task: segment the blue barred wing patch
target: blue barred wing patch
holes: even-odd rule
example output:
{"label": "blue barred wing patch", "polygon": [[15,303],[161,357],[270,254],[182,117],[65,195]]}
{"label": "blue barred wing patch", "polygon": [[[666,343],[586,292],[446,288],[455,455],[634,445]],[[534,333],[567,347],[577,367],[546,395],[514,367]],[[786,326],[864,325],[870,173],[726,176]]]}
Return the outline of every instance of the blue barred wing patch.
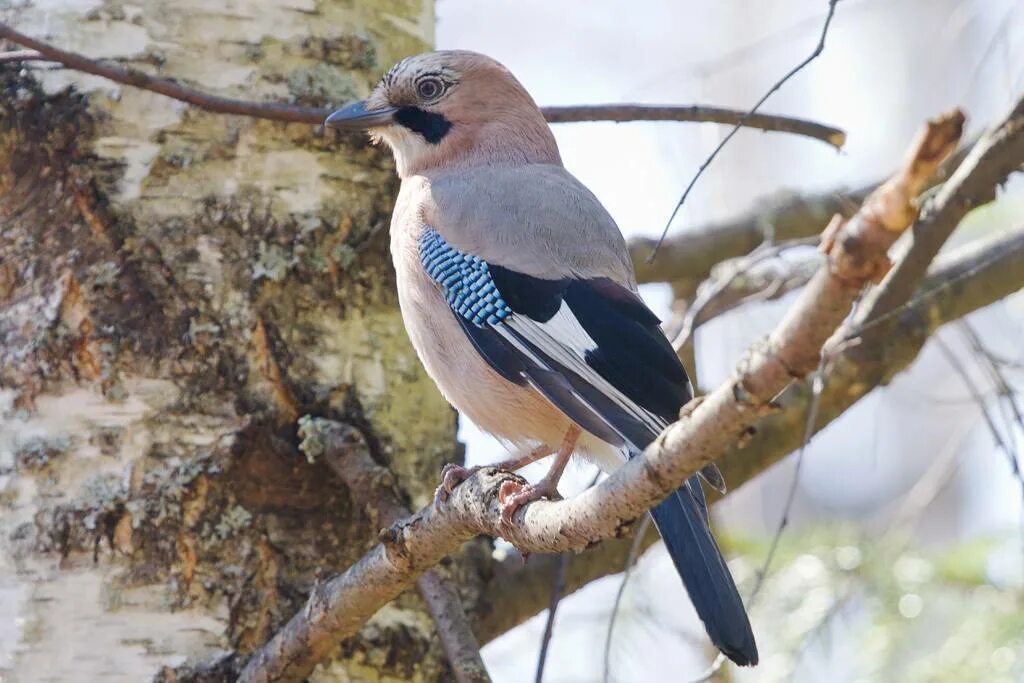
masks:
{"label": "blue barred wing patch", "polygon": [[440,285],[447,301],[452,310],[464,319],[479,327],[497,324],[512,314],[512,310],[502,297],[490,273],[488,264],[478,257],[458,251],[448,244],[438,232],[426,227],[419,240],[419,256],[428,275]]}

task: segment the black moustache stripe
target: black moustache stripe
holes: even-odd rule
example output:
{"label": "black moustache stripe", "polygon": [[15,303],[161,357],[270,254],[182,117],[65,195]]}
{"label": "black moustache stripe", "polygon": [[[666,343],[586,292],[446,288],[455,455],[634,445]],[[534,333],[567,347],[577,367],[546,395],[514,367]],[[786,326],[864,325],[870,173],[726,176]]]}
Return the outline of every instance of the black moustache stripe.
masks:
{"label": "black moustache stripe", "polygon": [[396,122],[410,130],[419,134],[430,144],[438,144],[451,129],[452,123],[441,114],[426,111],[414,106],[406,106],[398,109],[394,116]]}

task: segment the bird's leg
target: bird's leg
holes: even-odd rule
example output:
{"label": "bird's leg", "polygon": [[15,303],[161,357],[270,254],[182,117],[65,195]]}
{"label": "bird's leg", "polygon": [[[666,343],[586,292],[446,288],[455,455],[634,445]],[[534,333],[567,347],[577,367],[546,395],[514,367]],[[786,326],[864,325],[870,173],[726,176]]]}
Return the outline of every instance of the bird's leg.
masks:
{"label": "bird's leg", "polygon": [[[447,463],[442,470],[442,480],[435,493],[435,505],[438,505],[447,499],[455,487],[485,466],[476,466],[468,468],[452,463]],[[513,472],[539,459],[548,456],[555,450],[543,443],[535,448],[512,458],[487,466],[496,468],[501,470]]]}
{"label": "bird's leg", "polygon": [[524,485],[512,480],[505,481],[500,488],[498,495],[501,506],[501,517],[503,524],[512,526],[512,517],[519,508],[526,504],[545,497],[554,498],[558,496],[557,486],[567,464],[575,449],[581,430],[577,425],[571,424],[564,437],[555,459],[547,475],[537,483]]}

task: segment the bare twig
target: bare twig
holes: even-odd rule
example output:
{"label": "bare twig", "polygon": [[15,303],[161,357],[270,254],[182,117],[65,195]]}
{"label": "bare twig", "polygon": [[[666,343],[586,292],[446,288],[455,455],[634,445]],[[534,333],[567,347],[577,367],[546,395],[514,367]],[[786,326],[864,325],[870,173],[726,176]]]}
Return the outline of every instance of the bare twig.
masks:
{"label": "bare twig", "polygon": [[[747,115],[754,115],[768,98],[777,91],[788,81],[808,65],[822,53],[838,0],[828,0],[828,10],[824,20],[818,42],[810,54],[775,83],[768,90],[749,111]],[[682,193],[663,229],[661,236],[650,255],[649,261],[654,261],[661,243],[667,234],[672,222],[698,180],[724,147],[734,136],[742,126],[738,122],[701,164]]]}
{"label": "bare twig", "polygon": [[[57,62],[69,68],[105,78],[111,81],[158,93],[214,113],[241,115],[276,121],[320,125],[332,110],[327,108],[238,100],[208,93],[116,63],[93,60],[80,54],[64,50],[16,31],[8,25],[0,23],[0,37],[32,50],[5,53],[13,56],[7,61],[44,60]],[[769,131],[790,133],[820,140],[838,148],[845,143],[845,133],[839,129],[803,119],[769,114],[751,116],[750,112],[700,105],[662,105],[607,104],[595,105],[542,107],[545,117],[552,123],[596,121],[663,121],[720,123]]]}
{"label": "bare twig", "polygon": [[758,417],[774,410],[773,399],[796,377],[804,376],[817,366],[821,347],[848,313],[863,285],[877,277],[885,251],[916,217],[909,201],[959,141],[964,117],[955,111],[931,123],[916,142],[904,168],[866,202],[859,213],[842,226],[834,226],[823,243],[828,265],[817,272],[784,320],[762,345],[755,347],[730,380],[713,391],[684,419],[669,426],[641,456],[632,459],[601,483],[567,500],[534,502],[518,510],[511,526],[502,523],[498,489],[514,475],[484,468],[457,487],[445,505],[432,506],[382,532],[382,542],[344,573],[316,587],[305,608],[249,660],[240,681],[301,681],[338,640],[354,633],[376,610],[407,588],[417,576],[476,534],[503,535],[524,553],[578,550],[619,533],[625,523],[638,518],[734,442]]}
{"label": "bare twig", "polygon": [[[1024,415],[1017,401],[1017,393],[1010,384],[1002,370],[1001,365],[984,343],[979,335],[968,321],[962,320],[957,324],[961,331],[967,339],[973,350],[983,361],[996,387],[998,394],[1010,412],[1012,418],[1006,419],[1012,437],[1013,424],[1024,435]],[[1021,482],[1022,492],[1024,492],[1024,479],[1020,470],[1019,457],[1015,458],[1018,462],[1014,469],[1014,473],[1017,479]]]}
{"label": "bare twig", "polygon": [[[806,448],[814,434],[821,395],[825,386],[829,357],[823,354],[816,370],[811,378],[812,396],[808,406],[801,445],[798,451],[793,473],[784,503],[782,513],[771,540],[768,551],[756,578],[750,593],[746,600],[748,610],[752,609],[760,595],[765,584],[784,532],[788,527],[792,508],[799,484]],[[726,662],[725,657],[719,655],[702,675],[689,683],[700,683],[709,679],[717,673]]]}
{"label": "bare twig", "polygon": [[535,677],[535,683],[542,683],[550,643],[553,635],[554,625],[557,610],[564,593],[569,556],[566,552],[559,555],[559,569],[556,575],[548,608],[548,614],[542,639]]}
{"label": "bare twig", "polygon": [[[558,566],[551,589],[548,607],[548,613],[542,637],[534,683],[542,683],[550,643],[553,636],[554,624],[559,604],[565,593],[570,557],[568,553],[560,553],[558,557]],[[588,485],[593,487],[603,474],[601,469],[597,469]]]}
{"label": "bare twig", "polygon": [[640,554],[643,542],[651,523],[651,517],[647,514],[642,520],[635,534],[627,557],[622,576],[611,611],[604,644],[603,659],[603,683],[610,683],[610,662],[613,637],[618,615],[626,588]]}
{"label": "bare twig", "polygon": [[801,471],[807,446],[814,435],[822,393],[825,387],[828,357],[823,354],[816,370],[811,379],[812,389],[811,399],[808,406],[801,445],[798,451],[793,474],[777,527],[774,533],[763,565],[748,599],[748,604],[752,607],[759,596],[773,561],[783,534],[789,523],[791,510],[799,484]]}
{"label": "bare twig", "polygon": [[972,400],[978,407],[995,444],[1006,456],[1012,475],[1020,487],[1024,496],[1024,480],[1020,467],[1020,459],[1011,434],[1004,438],[989,410],[982,390],[975,382],[968,371],[950,347],[939,334],[933,337],[935,343],[964,384],[971,396]]}
{"label": "bare twig", "polygon": [[[303,439],[300,447],[309,458],[322,457],[348,488],[355,502],[363,507],[375,527],[388,526],[409,515],[409,510],[401,503],[393,473],[373,461],[363,437],[355,428],[334,421],[308,417],[300,418],[299,436]],[[462,607],[457,592],[436,571],[430,570],[423,573],[417,580],[417,587],[433,620],[456,681],[460,683],[488,683],[490,679],[480,656],[479,648]]]}
{"label": "bare twig", "polygon": [[601,105],[547,106],[542,108],[546,119],[551,123],[590,122],[604,121],[617,122],[652,121],[677,121],[704,122],[753,128],[768,132],[784,132],[820,140],[838,149],[844,146],[846,139],[845,131],[812,121],[784,116],[746,112],[718,107],[698,105],[650,105],[628,104],[599,104]]}
{"label": "bare twig", "polygon": [[817,259],[803,263],[801,268],[774,267],[755,272],[755,268],[771,260],[776,260],[783,251],[799,246],[808,246],[816,242],[818,238],[808,238],[773,245],[765,242],[749,254],[733,261],[720,263],[713,273],[715,277],[701,284],[691,305],[687,308],[678,332],[673,336],[672,343],[677,352],[690,342],[697,327],[713,318],[748,302],[771,300],[780,297],[807,282],[818,267]]}

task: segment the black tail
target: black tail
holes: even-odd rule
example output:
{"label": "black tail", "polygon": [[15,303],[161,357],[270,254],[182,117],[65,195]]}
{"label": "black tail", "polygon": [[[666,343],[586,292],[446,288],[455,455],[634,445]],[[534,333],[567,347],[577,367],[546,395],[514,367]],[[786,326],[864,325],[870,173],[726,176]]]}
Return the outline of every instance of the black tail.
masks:
{"label": "black tail", "polygon": [[706,508],[700,482],[695,476],[652,510],[651,514],[695,608],[713,644],[735,663],[745,667],[758,664],[758,653],[753,633],[742,600],[708,525]]}

